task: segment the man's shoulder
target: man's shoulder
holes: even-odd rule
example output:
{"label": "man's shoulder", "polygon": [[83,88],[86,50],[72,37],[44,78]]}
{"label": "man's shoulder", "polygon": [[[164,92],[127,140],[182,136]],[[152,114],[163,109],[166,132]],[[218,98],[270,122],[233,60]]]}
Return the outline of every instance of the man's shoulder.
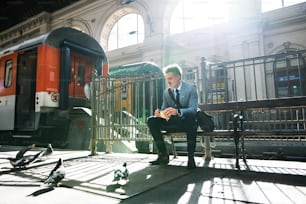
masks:
{"label": "man's shoulder", "polygon": [[167,89],[164,89],[163,93],[166,97],[169,96],[169,88],[165,88]]}
{"label": "man's shoulder", "polygon": [[182,86],[185,86],[187,88],[196,88],[196,85],[188,82],[183,81],[182,84]]}

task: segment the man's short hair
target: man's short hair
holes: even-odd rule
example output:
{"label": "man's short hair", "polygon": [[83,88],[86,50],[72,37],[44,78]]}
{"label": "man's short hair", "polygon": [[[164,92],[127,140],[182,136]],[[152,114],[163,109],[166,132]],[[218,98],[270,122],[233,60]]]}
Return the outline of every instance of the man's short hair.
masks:
{"label": "man's short hair", "polygon": [[164,68],[164,74],[166,75],[167,73],[171,73],[170,72],[175,74],[178,75],[182,76],[182,70],[180,66],[176,64],[171,64],[167,66]]}

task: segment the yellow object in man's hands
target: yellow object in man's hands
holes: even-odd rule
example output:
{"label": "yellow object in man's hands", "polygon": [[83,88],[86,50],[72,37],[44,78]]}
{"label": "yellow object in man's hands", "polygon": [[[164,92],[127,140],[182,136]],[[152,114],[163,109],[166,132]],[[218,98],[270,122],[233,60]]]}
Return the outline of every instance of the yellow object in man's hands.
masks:
{"label": "yellow object in man's hands", "polygon": [[170,116],[165,113],[164,111],[160,111],[160,117],[165,119],[168,120],[169,120]]}

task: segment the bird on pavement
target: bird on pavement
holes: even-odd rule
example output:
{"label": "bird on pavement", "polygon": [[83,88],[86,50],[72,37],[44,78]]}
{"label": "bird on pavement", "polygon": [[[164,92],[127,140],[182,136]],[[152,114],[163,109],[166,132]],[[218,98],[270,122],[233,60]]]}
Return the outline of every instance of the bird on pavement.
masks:
{"label": "bird on pavement", "polygon": [[1,158],[2,159],[6,159],[10,161],[10,163],[13,167],[14,168],[21,168],[25,167],[36,160],[41,154],[43,151],[43,150],[35,154],[31,155],[25,155],[26,152],[34,148],[35,148],[35,144],[32,144],[22,149],[18,152],[14,158],[13,157]]}
{"label": "bird on pavement", "polygon": [[124,168],[116,169],[114,172],[114,177],[113,181],[117,181],[117,182],[123,179],[126,180],[127,180],[127,179],[129,175],[129,171],[128,171],[126,162],[122,165],[123,167]]}
{"label": "bird on pavement", "polygon": [[48,156],[52,154],[53,152],[53,148],[51,144],[48,144],[47,148],[45,149],[41,155],[42,156]]}
{"label": "bird on pavement", "polygon": [[63,160],[60,158],[57,163],[55,167],[52,170],[45,181],[44,180],[44,185],[51,186],[58,186],[59,182],[64,178],[66,173],[65,174],[65,169],[63,164]]}

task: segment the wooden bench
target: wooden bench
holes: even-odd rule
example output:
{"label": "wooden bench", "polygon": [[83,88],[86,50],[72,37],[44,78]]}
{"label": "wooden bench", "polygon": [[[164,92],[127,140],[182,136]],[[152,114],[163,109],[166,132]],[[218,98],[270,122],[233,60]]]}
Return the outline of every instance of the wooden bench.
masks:
{"label": "wooden bench", "polygon": [[[240,169],[239,163],[240,141],[241,143],[242,160],[246,163],[245,149],[244,144],[244,137],[257,137],[257,138],[269,136],[277,137],[294,136],[298,137],[302,136],[306,138],[306,129],[300,130],[272,130],[250,129],[246,129],[242,126],[245,124],[252,123],[264,123],[264,121],[248,121],[248,119],[243,119],[240,127],[235,126],[232,118],[228,122],[230,128],[220,130],[218,129],[211,132],[203,132],[202,130],[198,130],[197,135],[197,140],[200,141],[206,161],[211,159],[210,144],[210,137],[233,137],[235,142],[235,146],[236,168]],[[208,104],[198,105],[201,109],[213,115],[217,113],[222,113],[226,112],[235,113],[241,113],[246,111],[263,110],[268,110],[302,108],[306,108],[306,97],[290,97],[292,98],[271,99],[255,101],[235,102],[224,103],[218,104]],[[166,137],[169,137],[172,145],[172,150],[175,158],[177,156],[174,141],[186,141],[186,133],[182,132],[167,133],[165,130],[163,133]],[[304,123],[306,119],[302,119],[297,121],[286,121],[286,123]],[[274,123],[280,124],[283,123],[275,120]]]}
{"label": "wooden bench", "polygon": [[[211,159],[211,147],[215,147],[210,144],[210,137],[218,136],[227,137],[234,137],[235,143],[235,148],[236,168],[240,169],[239,162],[239,145],[240,133],[232,130],[215,130],[211,132],[205,132],[199,129],[197,131],[197,141],[199,141],[203,149],[203,153],[206,161],[212,160]],[[186,133],[184,132],[172,132],[162,131],[162,132],[164,136],[169,138],[171,143],[171,148],[174,158],[176,158],[177,154],[175,146],[175,142],[178,141],[186,141]],[[242,143],[241,141],[242,147],[241,147],[243,155],[242,156],[244,162],[246,163],[246,160],[244,148],[244,142],[243,137],[241,137],[242,139]]]}
{"label": "wooden bench", "polygon": [[[244,141],[245,137],[256,139],[257,141],[260,140],[267,141],[266,137],[279,139],[289,136],[292,138],[296,137],[297,138],[303,138],[304,141],[306,141],[306,132],[292,131],[281,132],[279,131],[262,131],[247,130],[243,131],[240,131],[236,137],[235,150],[236,168],[240,169],[239,160],[240,155],[239,153],[241,149],[242,155],[242,159],[246,165],[247,160],[245,152],[245,148]],[[212,145],[210,141],[212,139],[209,137],[219,137],[223,138],[227,137],[231,137],[235,139],[234,130],[215,130],[212,132],[203,132],[202,130],[198,130],[197,139],[200,143],[202,148],[203,148],[203,152],[204,156],[207,161],[211,160],[211,148],[215,148],[215,145]],[[186,132],[175,132],[167,133],[166,131],[162,131],[165,137],[169,138],[171,145],[171,150],[173,154],[174,158],[177,157],[177,152],[175,146],[175,142],[180,141],[186,142]],[[241,144],[241,147],[238,145]]]}

